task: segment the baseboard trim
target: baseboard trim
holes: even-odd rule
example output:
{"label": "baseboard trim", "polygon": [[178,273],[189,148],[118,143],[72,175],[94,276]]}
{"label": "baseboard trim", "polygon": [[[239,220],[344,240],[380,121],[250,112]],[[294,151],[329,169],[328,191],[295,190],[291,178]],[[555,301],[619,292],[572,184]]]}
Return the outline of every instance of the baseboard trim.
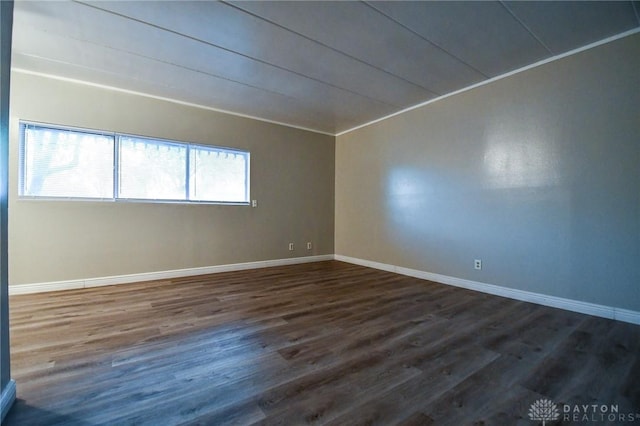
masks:
{"label": "baseboard trim", "polygon": [[469,280],[408,268],[357,258],[337,254],[333,256],[336,260],[422,279],[508,298],[571,311],[640,325],[640,312],[608,306],[547,295]]}
{"label": "baseboard trim", "polygon": [[62,281],[9,285],[9,295],[16,295],[55,291],[96,287],[100,286],[115,285],[146,281],[168,279],[190,276],[261,268],[333,260],[335,256],[330,255],[320,255],[240,263],[191,268],[114,276]]}
{"label": "baseboard trim", "polygon": [[16,384],[14,380],[10,380],[3,391],[0,397],[0,423],[2,422],[14,403],[16,398]]}
{"label": "baseboard trim", "polygon": [[115,285],[154,280],[169,279],[190,276],[298,264],[332,260],[336,260],[436,282],[485,293],[591,315],[640,325],[640,312],[630,310],[558,297],[469,280],[408,268],[347,256],[335,254],[331,254],[240,263],[134,274],[63,281],[9,285],[9,294],[14,295],[87,288],[110,285]]}

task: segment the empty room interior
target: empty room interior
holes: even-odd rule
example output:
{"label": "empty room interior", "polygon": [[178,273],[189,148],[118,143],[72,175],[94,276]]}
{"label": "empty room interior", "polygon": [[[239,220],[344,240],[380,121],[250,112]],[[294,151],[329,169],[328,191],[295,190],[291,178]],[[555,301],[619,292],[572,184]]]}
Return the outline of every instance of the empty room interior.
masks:
{"label": "empty room interior", "polygon": [[1,43],[0,373],[2,425],[299,425],[429,425],[640,424],[640,2],[232,1],[0,1]]}

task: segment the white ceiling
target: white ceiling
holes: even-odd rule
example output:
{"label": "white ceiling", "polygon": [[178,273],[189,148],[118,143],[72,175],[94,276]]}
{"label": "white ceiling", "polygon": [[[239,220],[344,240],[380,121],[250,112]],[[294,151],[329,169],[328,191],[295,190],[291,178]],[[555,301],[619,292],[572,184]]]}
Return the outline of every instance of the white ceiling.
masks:
{"label": "white ceiling", "polygon": [[108,1],[17,1],[15,7],[12,68],[68,78],[163,97],[331,134],[335,134],[426,101],[583,46],[640,27],[640,2],[623,1],[591,2],[319,2]]}

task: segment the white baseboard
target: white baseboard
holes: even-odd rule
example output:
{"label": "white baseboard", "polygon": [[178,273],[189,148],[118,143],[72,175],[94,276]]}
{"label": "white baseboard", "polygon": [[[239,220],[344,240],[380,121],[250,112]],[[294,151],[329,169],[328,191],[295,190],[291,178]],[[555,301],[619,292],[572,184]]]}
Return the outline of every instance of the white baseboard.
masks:
{"label": "white baseboard", "polygon": [[14,380],[10,380],[6,387],[2,392],[0,396],[0,423],[2,422],[12,406],[15,400],[16,396],[16,384]]}
{"label": "white baseboard", "polygon": [[474,281],[443,275],[407,268],[337,254],[333,256],[337,260],[368,267],[454,286],[508,298],[566,310],[640,325],[640,312],[608,306],[547,295]]}
{"label": "white baseboard", "polygon": [[306,263],[322,261],[333,260],[334,256],[331,254],[270,260],[212,266],[153,272],[73,280],[24,284],[9,285],[9,295],[14,295],[95,287],[101,286],[123,284],[145,281],[167,279],[198,275],[271,267]]}
{"label": "white baseboard", "polygon": [[9,294],[14,295],[74,289],[122,284],[145,281],[167,279],[198,275],[298,264],[330,260],[337,260],[386,271],[486,293],[547,306],[640,325],[640,312],[553,296],[505,287],[407,268],[373,261],[336,254],[337,255],[320,255],[221,265],[154,272],[74,280],[25,284],[9,285]]}

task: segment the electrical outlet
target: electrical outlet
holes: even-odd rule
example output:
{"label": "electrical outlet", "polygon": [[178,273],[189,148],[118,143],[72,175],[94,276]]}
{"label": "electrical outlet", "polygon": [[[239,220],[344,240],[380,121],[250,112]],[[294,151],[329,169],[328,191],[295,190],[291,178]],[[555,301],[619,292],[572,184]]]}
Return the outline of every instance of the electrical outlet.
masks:
{"label": "electrical outlet", "polygon": [[312,242],[307,242],[307,250],[311,250],[312,248]]}
{"label": "electrical outlet", "polygon": [[475,259],[474,262],[474,269],[479,270],[483,269],[482,268],[482,260],[478,259]]}
{"label": "electrical outlet", "polygon": [[251,206],[255,208],[256,206],[257,208],[258,204],[257,200],[252,200],[251,202]]}
{"label": "electrical outlet", "polygon": [[289,251],[293,251],[294,249],[294,243],[289,243],[288,249]]}

